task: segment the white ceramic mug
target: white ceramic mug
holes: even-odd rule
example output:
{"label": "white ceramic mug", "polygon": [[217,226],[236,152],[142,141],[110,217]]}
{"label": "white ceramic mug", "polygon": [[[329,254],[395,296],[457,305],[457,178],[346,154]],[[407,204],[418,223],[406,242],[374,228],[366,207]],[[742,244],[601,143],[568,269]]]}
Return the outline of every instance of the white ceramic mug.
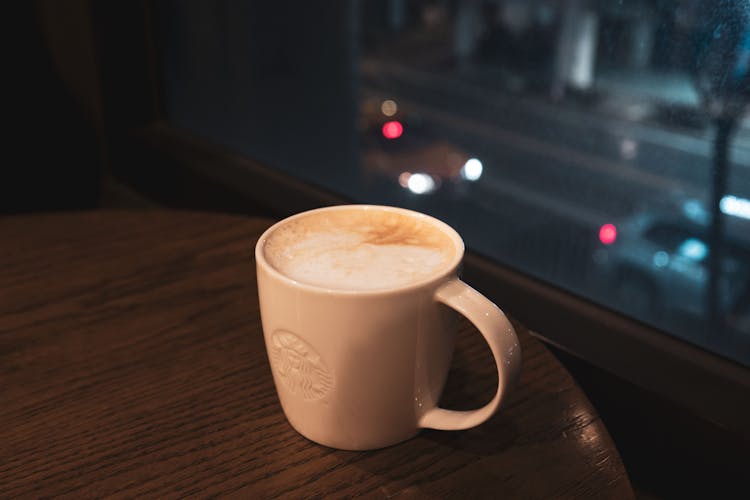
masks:
{"label": "white ceramic mug", "polygon": [[[458,278],[457,273],[464,254],[464,244],[457,232],[443,222],[426,215],[400,208],[364,205],[330,207],[301,213],[276,223],[260,237],[255,250],[260,308],[265,341],[277,392],[287,419],[299,433],[315,442],[335,448],[353,450],[374,449],[394,444],[414,436],[423,428],[458,430],[478,426],[498,410],[509,388],[519,377],[521,358],[518,339],[509,321],[497,306]],[[385,212],[402,215],[429,224],[447,236],[454,248],[451,260],[428,278],[401,286],[369,291],[335,289],[312,285],[290,278],[271,265],[266,255],[266,246],[273,233],[293,221],[298,223],[313,214],[327,215],[346,210],[366,211],[370,215]],[[454,411],[437,406],[450,366],[456,331],[455,317],[449,307],[468,317],[485,338],[493,354],[499,381],[495,395],[484,407],[470,411]]]}

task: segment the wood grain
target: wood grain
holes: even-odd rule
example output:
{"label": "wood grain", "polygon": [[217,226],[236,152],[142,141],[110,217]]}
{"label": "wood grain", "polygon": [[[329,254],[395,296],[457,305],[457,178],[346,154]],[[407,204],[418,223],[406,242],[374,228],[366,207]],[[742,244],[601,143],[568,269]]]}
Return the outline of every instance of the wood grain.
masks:
{"label": "wood grain", "polygon": [[[272,221],[200,213],[155,211],[151,212],[101,212],[0,218],[0,498],[60,496],[73,498],[111,496],[132,497],[236,496],[242,498],[289,497],[492,497],[521,498],[579,497],[632,498],[633,493],[618,453],[589,401],[556,359],[518,323],[523,355],[522,381],[500,413],[481,427],[461,432],[426,431],[406,443],[372,452],[344,452],[309,443],[287,424],[275,394],[260,326],[252,249],[256,238]],[[492,394],[497,380],[489,351],[471,325],[462,321],[456,354],[443,401],[447,407],[468,408],[484,403]]]}

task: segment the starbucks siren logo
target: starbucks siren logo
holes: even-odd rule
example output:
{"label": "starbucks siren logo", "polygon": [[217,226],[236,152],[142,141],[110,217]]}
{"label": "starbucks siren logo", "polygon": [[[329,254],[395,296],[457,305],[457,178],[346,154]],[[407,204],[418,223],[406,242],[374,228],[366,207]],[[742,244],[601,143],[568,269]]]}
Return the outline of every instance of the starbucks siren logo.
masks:
{"label": "starbucks siren logo", "polygon": [[271,334],[271,356],[274,369],[284,385],[294,394],[300,393],[305,400],[311,401],[323,398],[334,386],[333,376],[318,353],[306,342],[287,330],[277,330]]}

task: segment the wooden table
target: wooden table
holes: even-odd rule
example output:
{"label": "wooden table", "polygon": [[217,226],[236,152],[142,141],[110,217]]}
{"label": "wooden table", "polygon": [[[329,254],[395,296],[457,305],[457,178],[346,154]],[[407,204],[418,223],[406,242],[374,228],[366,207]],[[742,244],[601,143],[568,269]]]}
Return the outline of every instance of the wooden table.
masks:
{"label": "wooden table", "polygon": [[[152,212],[99,212],[0,218],[0,498],[64,495],[74,498],[100,496],[155,497],[233,495],[241,498],[364,495],[370,497],[590,497],[632,498],[633,493],[618,452],[592,406],[564,368],[522,325],[516,324],[524,353],[521,383],[499,415],[480,427],[464,432],[425,431],[406,443],[372,452],[345,452],[319,446],[298,435],[286,422],[275,393],[260,326],[252,247],[269,220],[196,213],[156,211]],[[489,400],[497,380],[489,351],[471,325],[464,322],[443,403],[452,408],[469,408]]]}

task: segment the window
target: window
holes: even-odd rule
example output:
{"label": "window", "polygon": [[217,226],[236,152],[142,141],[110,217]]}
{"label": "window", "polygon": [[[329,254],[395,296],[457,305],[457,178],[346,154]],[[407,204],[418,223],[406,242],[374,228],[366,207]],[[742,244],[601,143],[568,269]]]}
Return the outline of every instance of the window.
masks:
{"label": "window", "polygon": [[[750,123],[744,111],[749,92],[750,23],[743,2],[629,1],[617,2],[448,1],[327,3],[322,5],[285,7],[243,2],[158,2],[156,12],[156,34],[161,57],[167,121],[356,202],[394,204],[432,213],[455,226],[475,252],[575,294],[654,325],[665,332],[749,366],[750,362],[750,305],[747,263],[727,254],[727,241],[742,254],[750,248]],[[662,226],[659,220],[679,218],[691,226]],[[717,214],[721,217],[719,230],[712,224]],[[723,264],[711,263],[714,251]]]}

